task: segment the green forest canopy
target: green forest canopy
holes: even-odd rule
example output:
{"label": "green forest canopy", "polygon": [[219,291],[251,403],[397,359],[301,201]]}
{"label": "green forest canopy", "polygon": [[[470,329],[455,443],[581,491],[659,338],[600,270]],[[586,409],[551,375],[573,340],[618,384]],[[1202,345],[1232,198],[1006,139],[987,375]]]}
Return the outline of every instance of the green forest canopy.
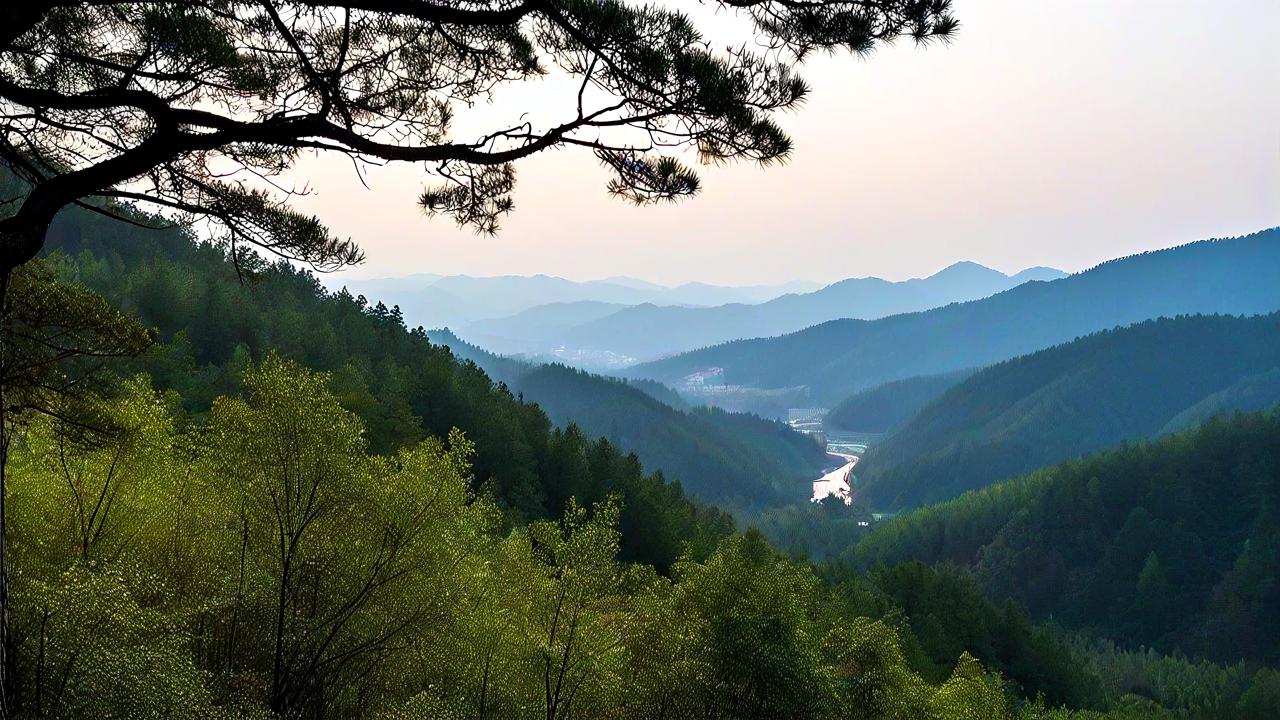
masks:
{"label": "green forest canopy", "polygon": [[[472,364],[460,362],[445,348],[429,342],[421,330],[409,331],[392,309],[341,293],[326,293],[312,275],[282,263],[242,262],[243,282],[219,248],[193,243],[181,230],[143,230],[78,210],[67,211],[51,229],[51,244],[60,254],[47,260],[67,277],[97,289],[126,312],[159,329],[160,342],[127,367],[148,373],[157,388],[176,390],[188,412],[206,414],[217,395],[238,392],[242,369],[273,352],[332,374],[334,392],[364,423],[372,451],[389,453],[429,436],[444,437],[455,427],[463,429],[477,449],[473,461],[475,484],[492,493],[512,522],[558,517],[570,495],[588,505],[615,491],[628,498],[622,518],[624,557],[666,568],[677,558],[681,542],[693,542],[708,551],[732,526],[731,518],[718,510],[691,502],[680,487],[658,474],[645,474],[638,460],[607,441],[587,436],[575,427],[555,428],[538,406],[522,402]],[[646,526],[643,537],[631,529]]]}
{"label": "green forest canopy", "polygon": [[1071,461],[912,512],[880,526],[858,544],[853,554],[861,567],[895,563],[908,559],[970,567],[981,588],[994,600],[1014,599],[1037,617],[1168,652],[1174,651],[1231,662],[1243,659],[1274,664],[1280,660],[1273,634],[1262,629],[1280,627],[1280,520],[1280,409],[1267,412],[1218,417],[1201,427],[1154,441],[1129,444],[1080,460]]}
{"label": "green forest canopy", "polygon": [[[1071,647],[1030,626],[1015,608],[998,611],[978,597],[964,578],[914,566],[862,576],[837,569],[825,582],[804,565],[780,557],[755,533],[727,538],[704,562],[685,555],[667,579],[645,566],[618,562],[619,501],[612,495],[588,510],[571,499],[560,520],[504,530],[503,513],[468,483],[473,445],[458,431],[383,455],[369,455],[361,421],[329,390],[332,379],[275,357],[243,369],[243,394],[216,398],[206,419],[193,423],[175,393],[156,393],[143,377],[128,381],[118,398],[103,405],[121,430],[89,446],[70,442],[54,419],[37,420],[18,436],[12,474],[15,627],[21,628],[19,694],[41,716],[123,718],[166,716],[179,707],[184,717],[260,716],[264,711],[314,717],[439,718],[443,717],[984,718],[1101,718],[1015,700],[1023,692],[964,651],[951,661],[937,657],[973,645],[1026,684],[1076,703],[1113,708],[1108,717],[1176,717],[1112,677],[1107,668],[1137,668],[1136,680],[1175,707],[1211,708],[1213,717],[1262,717],[1279,677],[1272,671],[1173,664],[1183,684],[1209,693],[1179,695],[1161,684],[1169,671],[1160,658]],[[950,595],[941,615],[915,603]],[[899,625],[895,597],[913,614],[909,625]]]}
{"label": "green forest canopy", "polygon": [[[355,3],[7,3],[0,13],[0,95],[5,101],[0,161],[32,187],[0,222],[0,269],[119,319],[79,283],[120,291],[107,299],[162,329],[164,342],[134,363],[109,363],[118,385],[75,399],[104,423],[72,432],[69,417],[28,412],[12,428],[12,556],[14,653],[3,674],[28,713],[44,717],[619,717],[1089,717],[1026,696],[1140,718],[1177,713],[1261,718],[1273,712],[1280,679],[1266,668],[1205,666],[1075,646],[1006,607],[1000,623],[964,576],[913,564],[863,575],[830,567],[828,577],[775,553],[758,534],[736,535],[723,512],[701,505],[609,443],[553,426],[545,414],[405,326],[394,308],[320,290],[313,276],[236,249],[190,244],[171,257],[149,257],[114,279],[132,249],[112,243],[91,224],[64,230],[81,244],[75,254],[31,265],[60,209],[79,201],[106,215],[121,210],[100,197],[143,201],[210,219],[234,245],[254,244],[323,268],[353,262],[360,250],[271,197],[212,175],[221,162],[267,177],[286,171],[299,150],[331,150],[357,159],[431,161],[454,184],[425,191],[422,206],[490,232],[512,206],[513,160],[556,144],[587,144],[614,177],[609,190],[639,202],[695,193],[699,179],[679,163],[597,140],[601,127],[631,126],[659,145],[694,144],[704,159],[782,160],[791,144],[771,117],[806,96],[789,65],[812,50],[845,47],[861,53],[902,34],[923,42],[955,31],[947,2],[731,2],[768,41],[769,53],[711,53],[685,16],[645,5],[550,3],[451,5],[371,1]],[[503,81],[540,75],[549,61],[620,104],[538,132],[518,128],[458,143],[448,137],[452,103],[467,104]],[[250,289],[233,293],[191,270],[228,270],[228,256]],[[947,620],[913,600],[920,590],[956,598]],[[1186,678],[1194,694],[1169,693],[1168,675]],[[389,128],[410,143],[387,146],[375,135]],[[122,349],[140,337],[126,319]],[[1121,666],[1137,680],[1114,680]]]}
{"label": "green forest canopy", "polygon": [[858,498],[877,508],[899,508],[948,499],[962,492],[1130,440],[1155,436],[1176,416],[1242,381],[1280,368],[1280,314],[1246,317],[1222,316],[1186,316],[1163,318],[1097,333],[985,368],[951,388],[893,432],[882,438],[868,453],[858,471]]}
{"label": "green forest canopy", "polygon": [[[493,714],[513,701],[545,718],[547,657],[518,642],[502,651],[510,655],[473,656],[500,617],[496,597],[536,596],[529,590],[471,576],[472,608],[485,607],[481,630],[468,630],[457,607],[434,618],[431,648],[447,633],[458,653],[473,653],[465,680],[397,650],[382,657],[372,678],[381,678],[378,693],[337,690],[361,683],[343,674],[353,666],[325,662],[313,640],[325,627],[324,602],[344,605],[341,589],[385,571],[376,544],[393,539],[416,557],[476,557],[504,579],[514,571],[483,549],[493,544],[526,543],[534,576],[564,582],[565,567],[546,553],[579,527],[596,528],[585,543],[606,548],[618,575],[644,577],[682,598],[678,614],[715,638],[701,649],[669,616],[642,613],[650,597],[633,584],[582,613],[612,627],[623,617],[627,628],[658,622],[638,647],[605,642],[611,663],[606,680],[639,683],[647,672],[638,653],[660,647],[664,665],[671,656],[689,658],[653,695],[700,713],[727,707],[722,717],[755,717],[753,707],[732,705],[742,694],[768,687],[767,707],[786,708],[789,716],[846,716],[856,704],[867,717],[949,717],[976,702],[975,717],[1050,716],[1035,705],[1017,702],[1041,694],[1050,705],[1104,710],[1116,717],[1162,717],[1173,710],[1193,717],[1250,717],[1254,707],[1266,708],[1275,675],[1255,665],[1220,666],[1134,653],[1079,641],[1037,624],[1016,606],[997,607],[965,576],[913,564],[864,573],[831,564],[816,573],[776,554],[757,535],[731,536],[728,518],[709,508],[700,508],[605,444],[551,429],[544,415],[494,386],[482,372],[416,336],[395,321],[395,311],[327,295],[305,274],[252,265],[242,289],[216,248],[196,246],[178,237],[135,230],[137,243],[116,243],[138,253],[126,261],[117,251],[98,259],[93,222],[67,222],[65,248],[79,247],[76,258],[50,259],[64,279],[106,277],[113,269],[121,286],[197,288],[198,273],[181,271],[197,256],[211,274],[222,273],[237,293],[197,293],[185,302],[228,302],[233,308],[258,312],[200,316],[183,327],[215,359],[200,365],[191,339],[158,346],[132,369],[148,367],[164,380],[160,395],[143,379],[127,381],[119,398],[102,404],[125,431],[85,445],[62,433],[51,420],[26,429],[16,465],[14,543],[23,583],[17,596],[23,629],[24,692],[40,696],[51,714],[130,713],[181,696],[212,714],[289,704],[307,715],[366,715],[376,710],[394,717],[436,717],[458,707]],[[358,544],[358,553],[321,542],[308,547],[342,566],[301,564],[339,574],[332,583],[306,569],[289,617],[301,625],[273,629],[270,610],[285,578],[263,553],[262,519],[214,520],[206,533],[164,524],[202,521],[236,506],[225,499],[253,489],[271,495],[270,484],[240,487],[236,478],[269,475],[270,458],[281,456],[254,444],[274,435],[261,427],[289,428],[273,436],[291,443],[290,453],[314,453],[315,461],[287,460],[286,466],[343,468],[351,474],[326,502],[362,511],[335,521]],[[482,453],[470,430],[460,436],[446,423],[453,416],[501,451],[508,446],[484,413],[490,407],[528,419],[547,438],[548,462],[530,462],[528,487],[559,492],[528,517],[513,507],[497,480],[478,482]],[[459,487],[441,495],[471,509],[449,513],[476,526],[447,531],[432,526],[444,546],[434,548],[409,523],[364,509],[357,495],[386,485],[394,475],[430,466]],[[346,341],[375,357],[371,349],[406,347],[431,364],[411,365],[400,376],[431,369],[434,385],[383,385],[377,394],[348,375],[309,372],[271,349],[326,350],[340,355]],[[374,431],[362,419],[396,418],[385,410],[413,395],[405,388],[430,387],[423,407],[445,407],[418,417],[438,417],[444,430],[429,432],[425,420],[413,437]],[[389,581],[387,596],[363,596],[345,629],[394,628],[402,637],[425,631],[423,625],[385,625],[412,585]],[[323,678],[306,669],[278,667],[273,650],[253,641],[281,636],[300,643],[295,653],[341,667]],[[168,669],[124,686],[105,682],[99,668],[117,678],[140,655]],[[853,702],[845,692],[859,672],[888,673],[892,686]],[[248,345],[219,354],[216,338],[243,331],[264,358],[256,363]],[[723,568],[722,586],[692,585],[677,590],[700,567]],[[317,438],[339,431],[357,438],[313,448],[294,442],[304,430]],[[741,638],[759,637],[764,628],[791,627],[780,648]],[[325,331],[316,321],[333,312],[346,331]],[[546,632],[547,605],[523,625]],[[340,597],[316,598],[301,589],[333,586]],[[383,636],[342,635],[349,649]],[[654,710],[639,701],[620,710],[641,717]],[[943,699],[945,688],[967,687],[964,700]],[[405,681],[405,658],[414,658],[418,681]],[[68,684],[49,687],[49,674],[60,668]],[[777,651],[786,665],[755,667]],[[159,255],[147,243],[182,241]],[[438,590],[461,604],[461,585]],[[502,679],[492,674],[500,657],[511,674]],[[431,565],[398,566],[419,578]],[[108,513],[95,513],[97,498],[111,498]],[[768,673],[798,672],[799,685]],[[149,306],[158,313],[176,308],[158,301]],[[227,572],[191,572],[233,563]],[[982,679],[978,685],[956,685],[957,678]],[[111,628],[86,638],[83,627]]]}
{"label": "green forest canopy", "polygon": [[489,375],[526,401],[535,403],[558,425],[575,424],[589,435],[600,435],[624,450],[635,452],[647,468],[662,470],[667,477],[678,480],[693,497],[729,509],[746,510],[804,501],[811,495],[811,482],[829,462],[823,445],[777,421],[708,407],[688,408],[674,393],[655,383],[627,382],[600,376],[559,364],[533,364],[496,355],[465,342],[446,330],[428,332],[429,339],[450,349],[458,358],[474,361]]}

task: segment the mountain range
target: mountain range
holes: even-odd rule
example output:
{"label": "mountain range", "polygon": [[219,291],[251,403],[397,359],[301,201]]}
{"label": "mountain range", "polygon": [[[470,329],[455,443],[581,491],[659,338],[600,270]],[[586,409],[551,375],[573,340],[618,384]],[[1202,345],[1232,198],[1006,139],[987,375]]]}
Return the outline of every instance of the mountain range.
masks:
{"label": "mountain range", "polygon": [[629,277],[615,277],[591,281],[575,281],[549,275],[480,277],[464,275],[413,274],[401,277],[368,279],[328,278],[325,284],[335,291],[344,287],[351,293],[382,301],[389,306],[399,305],[407,323],[431,328],[460,327],[481,320],[511,316],[540,305],[561,306],[577,302],[614,304],[620,307],[648,303],[679,305],[716,305],[728,303],[758,303],[789,293],[813,291],[821,284],[800,280],[777,285],[721,286],[695,282],[669,287]]}
{"label": "mountain range", "polygon": [[[327,450],[336,440],[351,445],[359,473],[309,453],[307,465],[365,502],[325,504],[353,512],[326,520],[339,537],[373,510],[398,508],[395,488],[421,485],[412,465],[449,449],[453,490],[422,498],[442,520],[423,536],[445,540],[415,558],[453,558],[475,544],[460,587],[498,563],[474,608],[497,596],[525,605],[533,592],[558,609],[557,571],[531,571],[527,561],[589,550],[586,562],[561,565],[599,588],[601,628],[617,625],[617,607],[658,608],[657,631],[639,636],[645,648],[692,608],[716,609],[694,617],[696,626],[727,630],[729,651],[705,655],[713,660],[761,651],[789,673],[799,644],[741,648],[742,627],[768,629],[811,616],[853,619],[853,627],[797,625],[796,636],[864,642],[853,662],[885,656],[955,693],[973,688],[1076,707],[1187,707],[1178,717],[1271,717],[1280,677],[1272,632],[1280,621],[1277,414],[1230,414],[1280,400],[1280,316],[1258,310],[1275,299],[1274,231],[1238,241],[1200,244],[1102,266],[1120,275],[1101,282],[1094,274],[1023,284],[992,298],[855,325],[879,327],[934,318],[905,349],[882,344],[879,372],[909,374],[848,398],[830,415],[887,431],[858,466],[857,496],[898,507],[934,500],[1057,460],[1067,461],[885,522],[859,503],[808,502],[809,483],[824,458],[821,446],[778,422],[691,404],[654,379],[617,379],[494,355],[448,334],[407,328],[401,310],[342,291],[327,293],[313,275],[287,263],[239,257],[247,272],[239,275],[223,250],[173,229],[105,228],[112,221],[79,208],[55,223],[44,265],[58,283],[81,283],[156,330],[156,346],[116,365],[126,383],[122,418],[144,400],[180,431],[156,436],[159,454],[138,464],[148,500],[133,518],[187,518],[193,486],[201,507],[226,510],[198,527],[230,529],[217,555],[235,560],[241,521],[226,499],[244,499],[244,476],[289,486],[298,463],[253,452],[260,437]],[[1046,322],[1079,326],[1207,308],[1241,314],[1148,319],[991,364],[949,325],[955,308],[980,308],[975,343],[1033,332],[1019,314],[1006,311],[1010,296]],[[89,446],[58,468],[45,462],[54,435],[22,430],[15,508],[54,507],[70,467],[107,468],[108,454]],[[843,560],[811,565],[805,547],[788,542],[789,561],[752,530],[730,537],[735,521],[700,499],[730,504],[741,521],[780,510],[798,538],[842,529]],[[940,346],[956,353],[963,368],[941,375],[916,355]],[[59,547],[69,563],[84,563],[74,543],[32,543],[31,524],[19,523],[22,549]],[[951,668],[957,657],[1001,672],[964,687],[953,680],[984,677]],[[583,324],[619,311],[611,302],[573,308]],[[545,305],[523,310],[526,325],[558,322]],[[615,594],[618,583],[676,595]],[[724,367],[697,377],[726,391]],[[655,567],[633,573],[610,563],[616,557]],[[1142,651],[1104,654],[1093,643],[1112,642]],[[382,526],[352,542],[375,548]],[[174,480],[173,492],[151,492],[156,478]],[[141,446],[130,433],[103,441]],[[255,536],[273,538],[268,514]],[[166,637],[188,617],[158,626]],[[478,624],[467,636],[486,637],[492,627]],[[459,630],[443,625],[423,642]],[[270,542],[253,562],[271,562]],[[145,556],[170,557],[154,542]],[[603,527],[579,536],[582,520]],[[761,396],[780,386],[745,386]],[[799,695],[822,684],[804,680]],[[228,485],[205,483],[222,472]],[[242,430],[226,422],[249,417]],[[831,667],[851,667],[844,654]]]}
{"label": "mountain range", "polygon": [[962,370],[955,372],[914,377],[890,382],[854,394],[832,407],[823,419],[824,425],[834,429],[852,431],[860,433],[885,433],[901,425],[948,390],[973,375],[974,370]]}
{"label": "mountain range", "polygon": [[1240,238],[1202,241],[1105,262],[1091,269],[1049,282],[1029,282],[983,299],[874,320],[839,319],[779,337],[735,341],[628,368],[621,375],[656,380],[715,404],[741,390],[805,387],[809,404],[828,407],[857,392],[894,380],[983,366],[1058,344],[1097,331],[1158,317],[1185,314],[1262,314],[1280,309],[1280,229],[1271,229]]}
{"label": "mountain range", "polygon": [[1008,275],[972,262],[958,262],[930,276],[895,282],[872,277],[845,279],[810,292],[790,292],[760,303],[734,302],[701,308],[684,304],[646,302],[611,308],[596,300],[537,307],[511,316],[462,325],[457,332],[468,340],[501,353],[557,357],[562,360],[589,363],[594,359],[609,367],[652,359],[734,339],[779,335],[837,318],[872,319],[985,297],[1027,282],[1051,280],[1066,276],[1062,271],[1039,267]]}

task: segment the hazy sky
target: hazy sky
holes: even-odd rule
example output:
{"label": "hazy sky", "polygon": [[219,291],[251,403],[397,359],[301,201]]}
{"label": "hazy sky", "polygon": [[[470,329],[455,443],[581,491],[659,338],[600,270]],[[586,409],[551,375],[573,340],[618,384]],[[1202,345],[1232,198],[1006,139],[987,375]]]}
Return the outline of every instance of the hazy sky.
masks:
{"label": "hazy sky", "polygon": [[[637,208],[606,196],[607,174],[587,152],[556,150],[519,163],[516,207],[497,238],[479,237],[445,219],[427,219],[414,203],[425,179],[420,167],[381,168],[360,185],[343,159],[307,159],[300,170],[317,191],[299,207],[318,214],[339,234],[356,238],[367,251],[367,263],[347,273],[361,278],[423,272],[479,275],[548,273],[581,280],[623,274],[661,282],[757,283],[873,275],[896,279],[924,275],[960,259],[974,260],[1008,272],[1037,264],[1078,271],[1103,259],[1209,237],[1236,235],[1280,224],[1280,48],[1272,37],[1280,22],[1279,0],[955,0],[962,30],[951,45],[918,49],[907,43],[880,50],[864,61],[843,55],[814,57],[802,70],[814,90],[805,107],[780,119],[795,141],[794,157],[786,166],[703,168],[704,192],[677,205]],[[488,125],[533,109],[549,120],[569,111],[562,84],[552,78],[507,92],[494,106],[476,109],[469,120]]]}

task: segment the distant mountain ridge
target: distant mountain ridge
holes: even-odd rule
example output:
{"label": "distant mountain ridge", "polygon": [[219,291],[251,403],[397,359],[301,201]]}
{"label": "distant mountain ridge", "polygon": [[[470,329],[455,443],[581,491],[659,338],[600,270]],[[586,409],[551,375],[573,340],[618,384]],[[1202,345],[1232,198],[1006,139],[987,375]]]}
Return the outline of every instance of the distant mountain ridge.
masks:
{"label": "distant mountain ridge", "polygon": [[1047,268],[1031,268],[1011,276],[972,262],[958,262],[928,277],[895,282],[872,277],[844,279],[811,292],[784,294],[757,304],[737,302],[707,307],[690,307],[677,304],[645,302],[577,323],[561,323],[557,327],[532,330],[521,315],[463,326],[459,334],[482,345],[507,352],[539,353],[565,348],[581,352],[611,353],[640,360],[652,359],[729,340],[779,335],[838,318],[874,319],[894,314],[928,309],[951,303],[985,297],[1032,280],[1050,280],[1066,276],[1063,272]]}
{"label": "distant mountain ridge", "polygon": [[542,274],[528,276],[512,275],[484,277],[465,275],[412,274],[404,277],[365,279],[332,278],[327,284],[335,291],[344,287],[352,293],[375,297],[389,305],[399,305],[408,323],[428,327],[459,327],[473,322],[510,316],[540,305],[585,302],[637,305],[648,302],[679,305],[716,305],[734,302],[757,303],[788,293],[810,291],[820,285],[807,281],[797,281],[776,285],[720,286],[701,283],[688,283],[671,287],[629,277],[615,277],[602,280],[578,281]]}
{"label": "distant mountain ridge", "polygon": [[1019,284],[1031,281],[1050,281],[1062,278],[1069,274],[1055,268],[1044,266],[1036,266],[1022,270],[1010,276],[1011,280]]}
{"label": "distant mountain ridge", "polygon": [[1245,412],[1262,410],[1280,403],[1280,366],[1257,374],[1244,377],[1224,389],[1207,396],[1197,403],[1177,414],[1164,425],[1157,434],[1161,435],[1188,429],[1205,422],[1216,415],[1234,412]]}
{"label": "distant mountain ridge", "polygon": [[547,346],[543,340],[563,333],[576,325],[606,317],[628,307],[628,305],[589,300],[551,303],[535,306],[504,318],[480,320],[465,325],[465,334],[469,342],[496,353],[515,356],[526,355],[536,357],[538,353],[553,354],[556,348]]}
{"label": "distant mountain ridge", "polygon": [[829,407],[856,392],[897,379],[942,373],[991,364],[1101,330],[1163,316],[1186,314],[1264,314],[1280,309],[1280,229],[1271,229],[1235,239],[1208,240],[1108,261],[1086,271],[1049,282],[1029,282],[984,299],[870,321],[846,319],[832,321],[780,337],[734,341],[626,369],[625,377],[652,379],[679,387],[691,373],[715,370],[718,383],[756,388],[807,387],[812,405]]}

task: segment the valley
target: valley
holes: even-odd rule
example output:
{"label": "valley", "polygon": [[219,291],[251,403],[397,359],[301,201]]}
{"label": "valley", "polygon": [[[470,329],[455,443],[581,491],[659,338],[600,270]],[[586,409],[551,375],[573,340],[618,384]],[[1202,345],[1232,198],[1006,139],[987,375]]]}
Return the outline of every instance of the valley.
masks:
{"label": "valley", "polygon": [[[244,462],[236,472],[257,473],[258,450],[224,457],[200,427],[248,447],[269,436],[233,423],[271,423],[278,402],[316,428],[315,453],[350,428],[343,462],[391,483],[388,467],[428,473],[452,499],[449,514],[484,513],[447,532],[480,533],[464,543],[498,542],[501,526],[543,533],[536,542],[573,543],[576,532],[619,565],[589,567],[645,567],[701,601],[719,597],[709,619],[737,601],[764,602],[786,577],[785,597],[827,603],[899,654],[894,666],[928,688],[952,682],[955,658],[968,654],[1010,685],[1068,707],[1119,707],[1136,692],[1178,717],[1190,706],[1182,693],[1187,682],[1214,700],[1213,717],[1233,717],[1272,681],[1273,653],[1248,635],[1273,621],[1280,604],[1263,580],[1273,575],[1274,430],[1280,330],[1276,314],[1196,314],[1121,325],[984,366],[967,355],[961,369],[890,379],[825,407],[808,407],[812,384],[783,391],[730,385],[732,366],[700,371],[674,388],[646,377],[629,379],[492,352],[448,332],[406,327],[401,309],[348,293],[319,291],[309,275],[283,264],[256,266],[257,281],[241,285],[221,251],[174,233],[150,236],[82,213],[59,221],[46,263],[157,329],[156,343],[145,355],[121,360],[120,371],[146,380],[124,386],[111,410],[148,440],[84,449],[72,471],[41,463],[39,447],[62,441],[53,426],[36,424],[16,456],[14,507],[42,507],[41,491],[69,473],[110,472],[112,452],[132,467],[149,457],[170,467],[148,483]],[[1243,240],[1252,275],[1270,273],[1280,248],[1274,231]],[[1232,307],[1280,306],[1270,286],[1240,282]],[[929,323],[940,335],[916,339],[919,347],[953,338],[945,318],[966,305],[948,305]],[[454,638],[449,662],[462,662],[471,640]],[[805,615],[806,635],[835,621]],[[468,558],[470,576],[503,581]],[[551,602],[554,585],[519,590]],[[850,351],[833,339],[828,356],[843,363]],[[147,455],[152,447],[199,448],[194,457],[185,451]],[[31,536],[22,528],[14,546],[29,552]],[[1077,589],[1062,596],[1058,567]],[[909,314],[876,322],[921,324]],[[1193,508],[1220,508],[1210,523]],[[347,533],[371,526],[351,516]],[[721,571],[728,586],[705,585]],[[743,597],[739,583],[759,583]]]}
{"label": "valley", "polygon": [[1276,720],[1280,714],[1280,101],[1276,1],[1028,3],[1017,0],[254,0],[0,2],[0,720]]}

